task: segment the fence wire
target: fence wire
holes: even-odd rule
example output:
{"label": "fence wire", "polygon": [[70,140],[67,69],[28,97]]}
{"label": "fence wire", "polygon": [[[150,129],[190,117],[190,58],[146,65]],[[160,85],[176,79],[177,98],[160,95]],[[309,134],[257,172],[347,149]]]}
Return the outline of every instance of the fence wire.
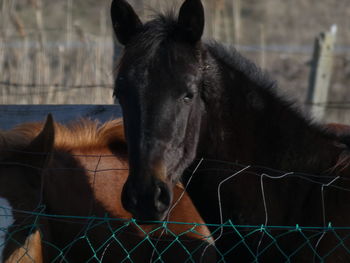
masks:
{"label": "fence wire", "polygon": [[[41,225],[37,223],[16,226],[10,233],[4,226],[0,228],[1,237],[5,237],[4,241],[0,243],[0,251],[10,243],[20,244],[22,249],[18,258],[32,259],[34,263],[42,257],[32,253],[32,247],[37,246],[39,242],[46,249],[51,251],[51,260],[43,262],[77,262],[74,260],[84,258],[81,262],[110,262],[111,258],[116,262],[178,262],[199,262],[199,258],[205,257],[200,254],[207,246],[211,244],[211,236],[204,236],[196,230],[203,224],[192,223],[172,222],[155,221],[138,223],[134,218],[129,220],[107,217],[103,218],[91,216],[86,216],[52,215],[38,212],[28,211],[19,211],[8,207],[0,206],[2,213],[0,222],[7,219],[10,212],[15,212],[24,218],[35,217],[34,222],[39,222],[43,219],[47,219],[52,225],[54,221],[70,224],[77,224],[81,227],[79,233],[71,240],[63,246],[61,246],[45,236],[41,236],[40,240],[31,237]],[[99,232],[102,229],[107,229],[109,233],[101,243],[97,243],[94,235],[96,228]],[[169,226],[177,224],[188,225],[188,230],[181,233],[174,233]],[[16,240],[17,233],[24,233],[28,238],[24,244],[20,240]],[[145,231],[144,223],[151,224],[154,226],[151,231]],[[192,240],[185,237],[191,235],[201,237],[197,240]],[[83,256],[80,247],[84,246]],[[177,261],[169,259],[173,257],[177,258]],[[113,255],[106,256],[112,251]]]}
{"label": "fence wire", "polygon": [[[325,204],[325,192],[329,189],[338,193],[350,193],[349,179],[331,176],[324,176],[292,172],[286,173],[265,167],[253,166],[208,159],[201,159],[192,173],[191,178],[185,189],[198,182],[196,177],[197,173],[206,174],[210,177],[216,176],[220,178],[211,187],[216,189],[217,203],[219,210],[212,210],[219,213],[218,220],[215,224],[211,223],[159,221],[144,222],[133,219],[120,218],[109,215],[99,216],[93,214],[79,215],[77,211],[50,213],[44,199],[34,210],[24,210],[0,204],[0,251],[8,251],[11,246],[20,245],[21,249],[16,255],[17,259],[26,259],[30,262],[37,262],[43,256],[34,249],[39,246],[50,252],[50,259],[43,262],[76,262],[76,255],[83,262],[119,262],[231,262],[232,258],[244,260],[238,262],[269,262],[273,258],[275,262],[300,262],[300,256],[310,262],[326,262],[334,259],[334,255],[340,254],[344,258],[350,258],[350,225],[335,225],[327,220],[330,212]],[[322,205],[316,205],[313,213],[322,215],[321,225],[312,225],[312,221],[307,224],[281,225],[274,224],[276,215],[272,210],[275,203],[271,201],[275,196],[271,189],[271,182],[283,189],[288,189],[288,180],[314,187],[320,191],[316,198]],[[257,183],[250,186],[259,198],[263,209],[260,215],[261,224],[241,224],[232,217],[228,220],[224,214],[226,209],[241,209],[239,208],[227,208],[224,199],[225,187],[238,185],[242,192],[247,192],[246,198],[249,205],[249,191],[243,187],[254,178]],[[95,169],[71,168],[64,167],[60,168],[53,167],[46,170],[71,172],[71,177],[80,170],[97,176],[101,171],[106,173],[126,169],[100,168],[98,164]],[[93,161],[112,157],[112,155],[72,155],[76,157],[85,157],[94,166]],[[211,233],[205,236],[199,227],[207,227]],[[297,209],[298,204],[296,200],[287,210]],[[0,165],[23,165],[19,163],[1,162]],[[12,222],[11,215],[15,214],[20,223]],[[177,226],[186,226],[184,231],[175,231]],[[45,227],[49,227],[50,234],[46,235]],[[70,239],[62,238],[69,232]],[[207,202],[209,197],[205,196],[202,202]],[[61,195],[69,195],[69,189]],[[63,212],[66,204],[62,202]],[[338,211],[345,215],[347,211]],[[73,203],[78,200],[68,200]],[[89,202],[87,199],[79,202]],[[208,204],[208,209],[214,208]],[[301,191],[299,188],[292,191]]]}
{"label": "fence wire", "polygon": [[[201,262],[202,252],[206,252],[209,246],[214,249],[217,258],[205,262],[231,262],[226,260],[227,255],[234,253],[236,249],[241,252],[243,247],[254,259],[246,262],[257,262],[272,249],[277,250],[283,255],[283,260],[274,262],[293,262],[298,253],[307,249],[318,261],[324,262],[334,253],[341,248],[345,250],[349,257],[350,250],[345,242],[349,240],[350,234],[350,227],[335,227],[330,223],[325,227],[281,226],[251,225],[236,225],[230,220],[220,224],[205,224],[205,226],[210,227],[213,235],[224,229],[226,235],[232,234],[239,236],[238,240],[231,244],[231,248],[223,252],[210,241],[211,237],[203,236],[200,243],[193,247],[190,241],[181,238],[190,233],[198,235],[196,228],[204,224],[175,222],[146,222],[157,225],[155,229],[148,233],[143,230],[143,225],[133,219],[129,220],[110,218],[64,216],[52,215],[27,211],[15,211],[25,217],[36,216],[35,222],[39,222],[41,218],[47,218],[59,221],[74,222],[78,219],[87,223],[81,223],[82,231],[69,243],[65,246],[58,246],[54,241],[41,236],[42,246],[53,251],[54,257],[47,262],[72,262],[69,257],[74,257],[70,253],[84,244],[84,254],[89,256],[85,262],[111,262],[104,259],[107,250],[111,249],[117,262]],[[30,236],[36,232],[39,224],[18,225],[10,232],[4,227],[0,228],[0,237],[5,237],[4,241],[0,242],[0,252],[10,243],[23,244],[14,235],[21,232],[25,233],[29,238],[23,245],[19,258],[25,258],[37,262],[31,250],[37,240],[31,240]],[[325,236],[331,236],[338,241],[326,254],[320,254],[317,247],[311,244]],[[279,241],[289,237],[293,240],[297,237],[303,240],[291,253],[279,247]],[[105,236],[105,242],[96,245],[92,231],[101,227],[109,229],[109,235]],[[247,241],[256,234],[267,237],[268,241],[257,252],[255,246],[251,246]],[[189,226],[189,230],[179,234],[173,233],[168,226],[174,224],[185,224]],[[130,227],[141,231],[144,235],[138,237],[138,242],[131,247],[129,238],[134,239],[134,234],[130,231]],[[8,216],[5,212],[12,210],[8,207],[0,207],[2,213],[0,221],[6,220]],[[167,241],[154,237],[154,233],[166,233]],[[171,261],[170,257],[178,257],[181,255],[183,261]],[[118,228],[110,223],[118,221]]]}

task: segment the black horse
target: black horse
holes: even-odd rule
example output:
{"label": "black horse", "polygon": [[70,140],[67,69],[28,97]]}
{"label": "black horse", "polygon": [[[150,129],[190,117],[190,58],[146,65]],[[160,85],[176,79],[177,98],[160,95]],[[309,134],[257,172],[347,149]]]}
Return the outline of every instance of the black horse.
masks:
{"label": "black horse", "polygon": [[[172,197],[171,187],[181,179],[190,182],[188,190],[207,224],[229,222],[230,227],[224,227],[217,234],[216,244],[225,260],[239,262],[311,262],[316,261],[339,262],[350,262],[348,230],[327,227],[330,221],[333,226],[346,227],[350,222],[350,199],[348,195],[350,168],[349,134],[337,134],[331,129],[308,120],[289,102],[276,93],[276,85],[253,64],[234,50],[215,42],[201,42],[204,25],[204,10],[200,0],[186,0],[181,7],[178,17],[171,15],[159,15],[144,25],[129,4],[123,0],[113,0],[111,14],[116,37],[126,47],[119,64],[115,92],[123,110],[125,128],[129,150],[130,173],[122,194],[123,206],[137,218],[146,220],[163,219],[169,207]],[[240,228],[236,225],[262,225],[260,232],[249,228]],[[268,226],[294,226],[293,230],[270,229]],[[295,225],[323,228],[317,231],[313,228],[303,229]],[[192,177],[191,168],[198,168]],[[249,164],[254,166],[241,166],[237,163]],[[294,173],[284,173],[279,171],[290,171]]]}

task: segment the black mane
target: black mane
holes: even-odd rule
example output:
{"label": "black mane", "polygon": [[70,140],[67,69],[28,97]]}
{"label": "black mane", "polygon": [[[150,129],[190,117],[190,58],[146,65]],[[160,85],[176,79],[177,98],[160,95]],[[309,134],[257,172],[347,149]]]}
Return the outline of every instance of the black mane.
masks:
{"label": "black mane", "polygon": [[[203,43],[213,57],[222,65],[224,65],[229,71],[236,72],[245,76],[253,85],[251,85],[252,91],[262,95],[264,100],[270,100],[271,103],[278,103],[284,109],[292,114],[296,118],[312,129],[318,131],[322,134],[330,138],[335,138],[334,133],[324,128],[322,124],[312,119],[306,112],[302,111],[293,98],[286,98],[278,89],[277,81],[272,79],[268,72],[261,70],[254,62],[243,56],[231,45],[225,45],[214,40],[210,40]],[[342,142],[350,146],[350,135],[348,136],[342,136]]]}
{"label": "black mane", "polygon": [[262,87],[269,89],[275,89],[277,85],[275,81],[271,79],[267,72],[263,72],[257,65],[245,57],[240,54],[232,45],[225,45],[218,42],[214,40],[210,40],[204,43],[211,54],[218,60],[232,70],[238,71],[244,74],[253,82]]}

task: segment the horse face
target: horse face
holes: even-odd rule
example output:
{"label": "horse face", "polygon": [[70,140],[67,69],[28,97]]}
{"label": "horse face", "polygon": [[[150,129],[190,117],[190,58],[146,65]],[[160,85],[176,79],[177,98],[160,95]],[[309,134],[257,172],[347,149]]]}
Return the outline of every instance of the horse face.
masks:
{"label": "horse face", "polygon": [[187,0],[182,6],[177,20],[168,21],[164,16],[142,25],[130,6],[126,2],[115,0],[112,4],[112,19],[117,37],[121,43],[125,45],[124,53],[119,66],[115,92],[123,111],[125,129],[128,145],[130,173],[122,193],[122,202],[125,208],[132,213],[136,218],[144,220],[159,220],[164,218],[172,200],[172,188],[188,165],[192,162],[195,157],[204,104],[201,97],[202,75],[202,60],[200,39],[203,32],[204,22],[204,13],[202,3],[197,0]]}
{"label": "horse face", "polygon": [[[41,179],[42,169],[47,165],[50,160],[54,145],[54,123],[52,115],[49,114],[42,129],[34,139],[27,145],[23,145],[23,149],[18,146],[23,142],[18,142],[16,146],[11,146],[11,143],[1,147],[0,156],[0,180],[4,180],[10,183],[12,178],[15,182],[18,178],[22,178],[19,183],[27,184],[31,187],[40,189],[41,185]],[[8,139],[4,135],[4,142]],[[21,127],[17,128],[20,132]],[[16,131],[12,132],[16,134]],[[20,189],[22,188],[18,187],[16,188]],[[22,136],[24,137],[25,132]]]}
{"label": "horse face", "polygon": [[[0,157],[0,185],[7,185],[7,187],[0,188],[0,196],[11,199],[10,195],[16,196],[15,200],[17,200],[19,195],[29,192],[33,189],[35,193],[39,196],[41,190],[43,169],[47,166],[50,160],[54,145],[54,123],[52,115],[50,113],[40,133],[27,145],[23,145],[23,148],[17,145],[25,144],[21,142],[18,135],[18,142],[16,146],[11,146],[11,143],[1,146]],[[5,135],[4,139],[5,143],[7,139]],[[21,130],[21,126],[17,129]],[[25,137],[25,133],[21,136]],[[20,189],[17,191],[13,190],[15,189]],[[15,134],[17,131],[13,131]]]}

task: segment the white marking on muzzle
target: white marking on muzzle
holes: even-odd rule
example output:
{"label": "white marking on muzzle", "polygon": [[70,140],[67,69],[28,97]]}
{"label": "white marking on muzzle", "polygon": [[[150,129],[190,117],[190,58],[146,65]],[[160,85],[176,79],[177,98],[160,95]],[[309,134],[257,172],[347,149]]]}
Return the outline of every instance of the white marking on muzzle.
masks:
{"label": "white marking on muzzle", "polygon": [[7,231],[10,226],[14,223],[14,220],[11,206],[7,199],[5,198],[0,197],[0,262],[3,262],[3,251],[6,244],[5,243]]}

